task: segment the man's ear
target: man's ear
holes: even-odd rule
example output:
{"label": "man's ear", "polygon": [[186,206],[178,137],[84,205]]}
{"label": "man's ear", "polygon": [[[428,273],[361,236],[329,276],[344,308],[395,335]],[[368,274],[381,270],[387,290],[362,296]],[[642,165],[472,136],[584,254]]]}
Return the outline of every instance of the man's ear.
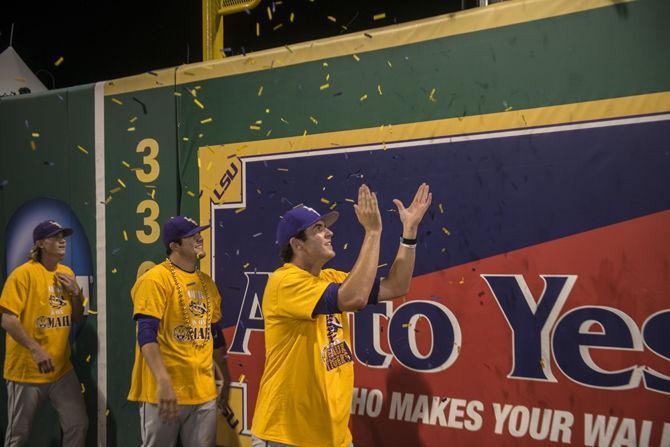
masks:
{"label": "man's ear", "polygon": [[293,251],[295,252],[302,249],[303,247],[303,241],[299,240],[298,238],[292,237],[289,241],[289,243]]}
{"label": "man's ear", "polygon": [[170,242],[169,247],[172,252],[174,252],[178,249],[176,248],[182,244],[175,242]]}

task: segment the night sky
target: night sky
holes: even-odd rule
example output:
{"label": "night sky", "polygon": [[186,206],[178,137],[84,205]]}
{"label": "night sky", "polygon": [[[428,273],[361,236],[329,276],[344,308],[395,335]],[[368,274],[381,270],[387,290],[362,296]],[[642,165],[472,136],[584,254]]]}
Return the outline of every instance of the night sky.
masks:
{"label": "night sky", "polygon": [[[78,85],[117,78],[202,60],[201,0],[163,1],[131,1],[99,2],[77,0],[49,2],[12,2],[4,8],[0,24],[0,52],[10,43],[11,24],[14,23],[13,47],[28,66],[49,89]],[[239,54],[389,25],[452,12],[476,5],[477,0],[429,0],[397,1],[290,0],[276,1],[262,0],[259,6],[250,11],[227,16],[224,21],[224,45],[227,55]],[[256,22],[261,28],[260,37],[256,36]],[[386,18],[374,20],[374,16],[383,13]],[[61,57],[65,58],[58,67],[54,63]],[[294,13],[294,23],[289,22],[290,13]],[[267,13],[268,6],[272,13],[272,21]],[[336,19],[335,24],[328,16]]]}

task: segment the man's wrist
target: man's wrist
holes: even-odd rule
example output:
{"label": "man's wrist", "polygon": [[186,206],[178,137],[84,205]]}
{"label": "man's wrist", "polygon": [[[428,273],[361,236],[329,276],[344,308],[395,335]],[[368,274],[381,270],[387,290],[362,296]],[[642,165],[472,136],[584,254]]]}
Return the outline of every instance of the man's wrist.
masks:
{"label": "man's wrist", "polygon": [[406,239],[416,239],[417,235],[418,229],[417,227],[403,227],[402,237]]}

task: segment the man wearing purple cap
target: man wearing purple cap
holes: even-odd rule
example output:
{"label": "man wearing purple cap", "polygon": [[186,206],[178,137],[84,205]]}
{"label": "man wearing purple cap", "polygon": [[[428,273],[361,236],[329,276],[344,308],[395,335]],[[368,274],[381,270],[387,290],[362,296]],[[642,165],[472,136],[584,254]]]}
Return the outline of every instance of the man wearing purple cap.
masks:
{"label": "man wearing purple cap", "polygon": [[63,433],[63,446],[84,446],[88,424],[88,419],[78,380],[70,360],[70,346],[68,341],[71,325],[83,321],[83,304],[86,299],[76,282],[74,272],[68,267],[59,263],[65,257],[67,244],[65,237],[74,233],[72,229],[63,227],[57,222],[49,220],[37,225],[33,231],[34,245],[30,252],[29,261],[16,268],[7,279],[0,297],[0,310],[2,314],[2,327],[7,332],[4,371],[8,394],[8,422],[4,446],[19,446],[27,443],[31,432],[33,417],[40,404],[48,398],[58,413]]}
{"label": "man wearing purple cap", "polygon": [[[134,308],[133,312],[137,325],[137,344],[128,400],[140,402],[141,435],[143,446],[162,446],[175,445],[178,436],[184,446],[214,446],[216,439],[216,408],[226,408],[230,381],[226,360],[226,346],[220,327],[221,298],[213,279],[198,269],[197,263],[205,254],[200,233],[210,226],[199,226],[197,222],[185,216],[177,216],[169,219],[163,226],[163,241],[167,251],[166,261],[149,270],[138,279],[131,292]],[[224,384],[221,390],[217,391],[215,375],[223,378]]]}
{"label": "man wearing purple cap", "polygon": [[415,261],[417,228],[433,198],[425,182],[418,189],[411,205],[406,208],[395,198],[403,229],[398,251],[387,278],[377,279],[382,224],[376,197],[365,184],[359,188],[358,203],[354,205],[356,215],[366,234],[357,259],[350,273],[322,268],[335,254],[332,243],[333,233],[329,227],[338,219],[338,212],[331,212],[322,216],[313,209],[300,205],[284,214],[276,230],[284,265],[271,274],[265,289],[262,305],[265,328],[266,361],[252,424],[252,443],[254,447],[302,446],[345,447],[353,444],[348,426],[353,390],[353,365],[349,327],[346,312],[359,310],[368,305],[402,296],[408,293]]}

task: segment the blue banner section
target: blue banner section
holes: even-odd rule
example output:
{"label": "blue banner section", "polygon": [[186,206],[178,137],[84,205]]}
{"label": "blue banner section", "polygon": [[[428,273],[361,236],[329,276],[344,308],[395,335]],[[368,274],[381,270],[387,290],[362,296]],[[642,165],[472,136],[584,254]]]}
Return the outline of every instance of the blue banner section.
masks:
{"label": "blue banner section", "polygon": [[415,275],[420,275],[634,218],[670,208],[670,156],[666,147],[670,133],[670,121],[657,121],[490,139],[432,144],[416,143],[416,147],[355,152],[306,157],[295,154],[282,159],[248,162],[246,166],[246,211],[237,214],[231,209],[216,210],[214,214],[214,273],[224,299],[225,326],[235,325],[246,283],[241,271],[271,272],[281,264],[274,235],[280,215],[295,205],[303,203],[325,213],[335,202],[341,217],[333,227],[336,258],[327,266],[347,271],[354,263],[363,235],[349,200],[356,200],[358,187],[364,182],[377,192],[384,225],[380,263],[389,263],[379,271],[383,276],[394,259],[402,226],[391,200],[398,197],[407,207],[421,182],[428,182],[433,193],[433,205],[421,226]]}

